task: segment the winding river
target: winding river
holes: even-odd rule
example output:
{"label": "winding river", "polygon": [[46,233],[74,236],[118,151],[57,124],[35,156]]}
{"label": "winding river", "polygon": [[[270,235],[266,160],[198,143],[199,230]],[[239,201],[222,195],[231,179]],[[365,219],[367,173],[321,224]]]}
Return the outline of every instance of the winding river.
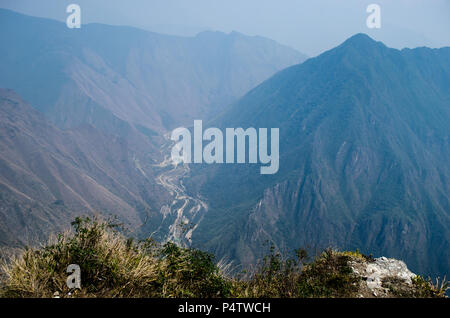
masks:
{"label": "winding river", "polygon": [[[165,240],[170,241],[185,247],[191,246],[192,240],[192,235],[201,221],[204,215],[208,210],[208,205],[199,196],[193,197],[188,194],[182,180],[190,175],[190,169],[188,164],[174,164],[171,159],[170,155],[166,155],[164,160],[160,163],[154,166],[160,171],[156,178],[156,182],[169,192],[172,198],[171,202],[161,207],[160,211],[163,216],[163,223],[165,228],[168,223],[168,233]],[[169,142],[163,149],[164,153],[170,153],[171,145]]]}

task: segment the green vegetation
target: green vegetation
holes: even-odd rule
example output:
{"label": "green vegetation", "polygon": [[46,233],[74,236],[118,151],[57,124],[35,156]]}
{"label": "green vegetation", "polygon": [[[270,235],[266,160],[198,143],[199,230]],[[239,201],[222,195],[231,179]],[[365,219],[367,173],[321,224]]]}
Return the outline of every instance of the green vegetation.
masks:
{"label": "green vegetation", "polygon": [[[220,276],[211,255],[195,250],[180,248],[171,243],[161,245],[151,240],[136,243],[130,239],[126,240],[117,230],[117,225],[107,222],[101,222],[87,218],[77,218],[73,224],[75,230],[73,234],[58,235],[48,246],[41,249],[26,249],[20,257],[13,259],[2,267],[5,276],[2,283],[1,296],[6,297],[52,297],[55,293],[79,297],[229,297],[230,283]],[[70,291],[66,284],[67,276],[66,269],[71,263],[80,265],[82,275],[81,280],[82,290]]]}
{"label": "green vegetation", "polygon": [[279,253],[275,253],[272,248],[271,254],[265,258],[263,266],[249,280],[240,280],[235,283],[237,296],[250,297],[354,297],[359,288],[360,278],[354,274],[352,270],[348,265],[349,257],[340,252],[329,249],[326,250],[311,263],[303,263],[307,256],[304,250],[297,250],[297,259],[291,259],[283,260]]}
{"label": "green vegetation", "polygon": [[[53,297],[56,293],[62,297],[197,297],[201,298],[222,297],[356,297],[361,294],[362,278],[355,274],[349,264],[351,260],[372,259],[357,252],[340,252],[329,249],[310,262],[306,262],[308,256],[305,250],[297,249],[295,258],[286,259],[272,247],[269,255],[264,258],[263,263],[254,273],[231,278],[220,271],[212,255],[195,249],[181,248],[172,243],[160,244],[150,239],[139,242],[123,237],[118,230],[118,224],[86,218],[78,218],[72,223],[74,231],[59,235],[51,240],[47,246],[39,249],[25,249],[19,257],[12,258],[2,264],[0,297]],[[391,281],[384,282],[395,297],[443,297],[448,285],[446,281],[434,285],[417,275],[409,289],[395,289],[402,284]],[[68,275],[65,270],[71,264],[78,264],[81,269],[81,290],[70,290],[66,283]]]}
{"label": "green vegetation", "polygon": [[419,275],[412,279],[413,289],[406,285],[402,282],[395,278],[387,279],[383,282],[383,286],[387,287],[391,292],[394,296],[398,297],[409,298],[428,298],[445,297],[446,292],[448,289],[449,285],[445,278],[441,281],[438,278],[434,284],[431,279],[426,280]]}

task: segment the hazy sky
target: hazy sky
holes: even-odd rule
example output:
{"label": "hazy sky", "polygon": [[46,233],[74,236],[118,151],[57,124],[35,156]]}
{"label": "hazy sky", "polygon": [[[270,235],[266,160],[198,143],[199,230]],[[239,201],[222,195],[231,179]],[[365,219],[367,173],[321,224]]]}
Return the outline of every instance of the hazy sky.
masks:
{"label": "hazy sky", "polygon": [[[405,47],[428,46],[435,47],[450,46],[450,0],[68,0],[0,0],[0,6],[31,15],[52,18],[65,22],[67,15],[65,9],[68,4],[75,3],[81,6],[83,23],[93,22],[134,26],[158,32],[183,35],[194,35],[201,30],[217,30],[227,32],[236,31],[250,35],[259,35],[271,38],[281,43],[286,44],[312,56],[337,45],[355,33],[364,32],[392,47],[400,48]],[[381,8],[382,25],[381,29],[368,29],[366,25],[367,16],[366,7],[373,3],[379,4]]]}

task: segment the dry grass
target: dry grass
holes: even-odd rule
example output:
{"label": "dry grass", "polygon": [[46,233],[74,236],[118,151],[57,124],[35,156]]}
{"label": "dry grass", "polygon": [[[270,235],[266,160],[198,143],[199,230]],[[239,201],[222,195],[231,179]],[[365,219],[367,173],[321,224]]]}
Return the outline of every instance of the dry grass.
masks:
{"label": "dry grass", "polygon": [[94,221],[84,227],[80,225],[75,236],[69,232],[52,238],[46,247],[39,249],[27,249],[19,256],[13,257],[7,264],[3,264],[2,271],[6,278],[6,283],[3,289],[4,296],[15,297],[52,297],[55,292],[64,295],[68,295],[70,291],[66,283],[67,276],[66,269],[71,264],[80,264],[83,273],[82,282],[84,287],[78,296],[97,297],[144,296],[139,292],[145,288],[154,284],[158,277],[158,266],[162,266],[162,262],[155,262],[155,256],[148,253],[142,253],[142,246],[138,248],[127,245],[123,238],[116,232],[109,230],[108,225]]}
{"label": "dry grass", "polygon": [[[221,297],[251,298],[262,297],[356,297],[360,292],[362,277],[357,276],[348,264],[352,261],[363,261],[371,258],[357,252],[339,252],[329,249],[310,262],[305,262],[308,257],[305,250],[296,250],[296,258],[286,259],[272,248],[270,253],[252,273],[232,278],[233,265],[223,261],[216,263],[212,255],[198,250],[181,248],[172,243],[162,245],[152,240],[135,242],[122,236],[111,222],[104,222],[87,218],[77,218],[73,223],[74,231],[65,233],[52,238],[47,245],[40,248],[27,249],[3,262],[0,273],[0,297],[54,297],[56,292],[61,297],[165,297],[194,297],[198,298]],[[443,297],[448,285],[446,280],[433,284],[418,277],[414,282],[414,288],[403,288],[394,282],[389,285],[395,297]],[[71,264],[78,264],[81,269],[81,289],[72,290],[67,287],[67,267]]]}
{"label": "dry grass", "polygon": [[[75,233],[66,233],[53,238],[46,247],[38,249],[26,249],[18,256],[11,259],[2,265],[3,279],[1,297],[53,297],[56,292],[62,297],[202,297],[223,296],[221,288],[224,283],[216,273],[210,255],[192,250],[183,250],[172,244],[162,246],[151,240],[135,243],[131,240],[126,240],[121,234],[114,230],[110,223],[87,219],[78,219],[74,223]],[[66,283],[68,275],[65,270],[71,264],[80,265],[82,274],[81,280],[82,290],[70,290]]]}

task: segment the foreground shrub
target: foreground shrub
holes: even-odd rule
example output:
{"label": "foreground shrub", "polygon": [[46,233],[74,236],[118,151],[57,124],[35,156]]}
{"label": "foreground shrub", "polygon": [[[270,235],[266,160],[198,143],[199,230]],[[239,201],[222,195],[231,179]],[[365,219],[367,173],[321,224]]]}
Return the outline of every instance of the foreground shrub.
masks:
{"label": "foreground shrub", "polygon": [[239,281],[235,286],[237,293],[245,297],[293,297],[297,298],[316,297],[354,297],[359,288],[360,278],[354,274],[348,263],[350,256],[329,249],[309,263],[304,262],[307,257],[306,251],[300,249],[296,251],[297,258],[283,259],[281,255],[272,248],[271,253],[264,261],[263,266],[248,280]]}
{"label": "foreground shrub", "polygon": [[[352,268],[348,265],[352,256],[347,253],[341,253],[328,249],[314,262],[306,266],[298,282],[298,297],[355,297],[359,289],[359,285],[362,278],[354,274]],[[360,257],[359,255],[354,257]]]}
{"label": "foreground shrub", "polygon": [[[182,249],[170,243],[162,246],[151,240],[135,243],[131,240],[127,240],[116,230],[116,226],[109,222],[101,222],[87,218],[77,218],[73,224],[75,230],[73,234],[67,233],[54,238],[49,245],[41,249],[26,249],[21,256],[14,258],[2,267],[4,280],[1,292],[2,297],[52,297],[56,293],[64,297],[223,297],[229,295],[229,283],[219,275],[212,256],[206,253],[190,249]],[[68,275],[65,270],[71,264],[78,264],[81,269],[81,290],[69,290],[66,283]]]}

